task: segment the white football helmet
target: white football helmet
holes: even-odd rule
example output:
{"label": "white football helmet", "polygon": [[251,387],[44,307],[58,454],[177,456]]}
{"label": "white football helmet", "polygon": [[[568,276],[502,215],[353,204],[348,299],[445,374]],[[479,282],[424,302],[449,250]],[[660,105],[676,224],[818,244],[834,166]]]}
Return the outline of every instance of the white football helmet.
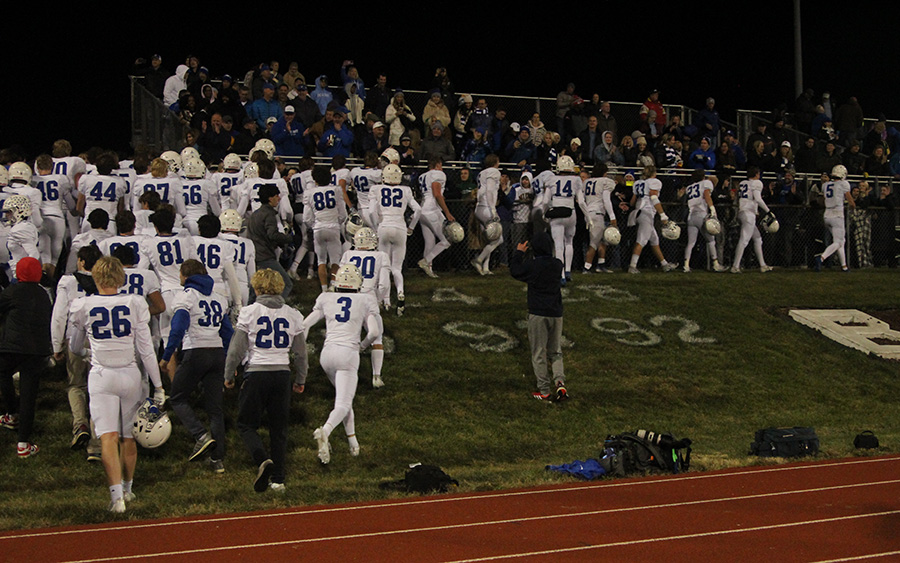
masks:
{"label": "white football helmet", "polygon": [[354,245],[357,250],[367,250],[369,251],[377,249],[378,241],[377,234],[371,228],[363,226],[354,234]]}
{"label": "white football helmet", "polygon": [[244,169],[244,178],[247,179],[259,178],[259,169],[256,163],[250,162]]}
{"label": "white football helmet", "polygon": [[262,150],[267,156],[271,160],[275,157],[276,148],[274,142],[269,139],[262,138],[258,140],[254,146],[254,150]]}
{"label": "white football helmet", "polygon": [[164,160],[168,163],[168,168],[170,173],[177,174],[180,172],[181,166],[181,158],[179,154],[174,151],[165,151],[159,157]]}
{"label": "white football helmet", "polygon": [[12,195],[4,201],[2,209],[5,213],[10,213],[10,224],[17,224],[29,218],[32,212],[32,204],[30,200],[27,196],[19,195]]}
{"label": "white football helmet", "polygon": [[204,178],[206,173],[206,167],[202,160],[197,158],[193,158],[186,161],[183,168],[185,178],[196,179]]}
{"label": "white football helmet", "polygon": [[488,223],[485,227],[484,234],[485,238],[488,242],[492,242],[498,240],[502,235],[502,225],[497,221]]}
{"label": "white football helmet", "polygon": [[465,237],[465,229],[456,221],[446,221],[443,227],[443,233],[449,242],[453,243],[453,244],[461,242]]}
{"label": "white football helmet", "polygon": [[362,284],[362,276],[357,266],[350,264],[345,264],[340,267],[335,275],[334,284],[335,288],[354,290],[358,291]]}
{"label": "white football helmet", "polygon": [[562,155],[557,160],[557,172],[574,172],[575,168],[574,160],[568,155]]}
{"label": "white football helmet", "polygon": [[400,156],[398,151],[392,147],[389,147],[383,151],[381,155],[381,158],[387,161],[388,164],[398,164],[400,160]]}
{"label": "white football helmet", "polygon": [[383,170],[382,176],[385,183],[391,185],[397,185],[401,183],[403,174],[399,166],[395,164],[388,164]]}
{"label": "white football helmet", "polygon": [[241,159],[238,155],[233,153],[228,153],[225,157],[223,161],[223,166],[226,171],[240,171],[242,163]]}
{"label": "white football helmet", "polygon": [[4,186],[8,184],[9,180],[9,172],[5,166],[0,165],[0,186]]}
{"label": "white football helmet", "polygon": [[780,227],[780,225],[773,213],[769,212],[763,217],[762,222],[762,227],[765,232],[771,234],[777,233]]}
{"label": "white football helmet", "polygon": [[240,231],[242,227],[242,218],[236,209],[227,209],[222,212],[219,217],[222,230],[228,232],[236,233]]}
{"label": "white football helmet", "polygon": [[19,181],[26,184],[30,183],[32,176],[32,169],[24,162],[16,162],[10,165],[8,174],[9,178],[9,181]]}
{"label": "white football helmet", "polygon": [[355,235],[364,225],[364,223],[359,213],[355,212],[350,212],[347,217],[345,224],[346,232],[351,235]]}
{"label": "white football helmet", "polygon": [[153,449],[163,445],[169,438],[172,431],[172,427],[167,413],[160,410],[158,406],[150,399],[146,399],[139,409],[134,420],[132,433],[136,442],[144,448]]}
{"label": "white football helmet", "polygon": [[180,156],[182,162],[185,163],[192,159],[196,159],[200,160],[201,158],[199,151],[193,147],[188,146],[182,149]]}
{"label": "white football helmet", "polygon": [[618,245],[621,241],[621,233],[617,227],[611,226],[605,229],[603,235],[604,240],[608,245],[613,246]]}
{"label": "white football helmet", "polygon": [[721,223],[717,218],[709,216],[705,221],[704,224],[707,233],[711,235],[715,236],[720,234],[722,230]]}
{"label": "white football helmet", "polygon": [[830,176],[836,179],[841,180],[845,179],[848,173],[847,169],[843,164],[838,164],[832,168]]}
{"label": "white football helmet", "polygon": [[669,240],[679,240],[681,233],[681,227],[675,222],[670,220],[662,227],[661,232],[663,237]]}

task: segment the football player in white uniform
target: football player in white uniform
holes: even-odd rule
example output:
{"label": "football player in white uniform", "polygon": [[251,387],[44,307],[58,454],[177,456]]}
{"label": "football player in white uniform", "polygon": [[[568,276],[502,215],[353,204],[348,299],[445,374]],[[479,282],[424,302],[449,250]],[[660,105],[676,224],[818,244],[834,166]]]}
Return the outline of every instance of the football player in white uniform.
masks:
{"label": "football player in white uniform", "polygon": [[[386,307],[390,306],[390,277],[389,258],[384,252],[377,250],[378,239],[374,231],[367,227],[362,227],[354,237],[354,243],[355,249],[345,252],[341,260],[341,265],[350,263],[358,268],[362,277],[361,293],[372,293],[378,302]],[[382,387],[384,383],[381,375],[384,358],[384,353],[382,337],[384,331],[381,318],[379,315],[379,335],[373,342],[371,356],[373,375],[373,387]]]}
{"label": "football player in white uniform", "polygon": [[239,187],[240,195],[237,210],[245,221],[253,212],[259,209],[262,204],[259,200],[259,188],[263,185],[270,184],[276,186],[281,197],[277,210],[280,228],[291,224],[293,216],[293,210],[290,204],[290,195],[286,182],[278,176],[273,162],[266,159],[260,159],[256,164],[259,174],[258,178],[249,178],[245,170],[245,182]]}
{"label": "football player in white uniform", "polygon": [[[183,357],[174,374],[170,401],[172,408],[195,440],[194,448],[188,459],[194,462],[210,451],[210,463],[216,473],[224,473],[225,435],[222,376],[225,366],[225,354],[231,339],[233,331],[225,300],[213,290],[213,281],[203,264],[196,260],[187,260],[182,264],[180,273],[184,290],[176,296],[173,307],[174,311],[169,339],[159,364],[161,371],[169,371],[169,361],[180,345],[183,350]],[[190,397],[198,385],[202,386],[204,408],[210,420],[209,432],[197,417],[191,405]]]}
{"label": "football player in white uniform", "polygon": [[371,151],[365,154],[364,167],[358,167],[351,170],[347,181],[351,184],[356,195],[356,208],[360,213],[365,224],[370,227],[373,227],[369,214],[369,199],[370,189],[374,186],[382,183],[382,171],[378,166],[379,158],[377,154]]}
{"label": "football player in white uniform", "polygon": [[[331,456],[329,438],[335,427],[342,423],[347,436],[351,456],[359,456],[359,443],[356,437],[353,400],[358,382],[359,352],[369,346],[379,334],[379,311],[374,294],[359,292],[363,280],[358,268],[352,264],[344,264],[335,275],[335,292],[323,293],[317,297],[313,310],[304,322],[304,328],[306,332],[324,318],[326,322],[326,337],[320,356],[320,363],[328,378],[335,388],[335,404],[324,425],[316,429],[314,433],[318,448],[318,458],[322,464],[330,463]],[[360,343],[360,335],[364,324],[367,330],[366,336]]]}
{"label": "football player in white uniform", "polygon": [[86,336],[90,340],[91,366],[89,377],[90,409],[96,432],[100,436],[103,462],[111,495],[110,511],[120,513],[125,512],[126,504],[135,498],[132,488],[137,457],[137,448],[132,434],[133,422],[142,400],[141,372],[138,368],[136,354],[155,388],[154,400],[161,405],[165,398],[149,328],[150,317],[146,302],[138,296],[118,294],[119,288],[124,284],[125,276],[121,263],[113,257],[101,257],[91,271],[99,294],[79,298],[73,302],[70,313],[73,330],[70,339],[70,351],[82,353]]}
{"label": "football player in white uniform", "polygon": [[738,189],[739,209],[738,216],[741,227],[740,235],[735,252],[735,259],[730,272],[735,273],[741,273],[741,260],[747,245],[752,239],[756,256],[762,273],[773,270],[766,264],[763,253],[761,236],[756,223],[758,208],[762,207],[767,213],[771,212],[763,200],[761,194],[763,186],[760,180],[760,171],[758,167],[750,165],[747,171],[747,179],[741,182]]}
{"label": "football player in white uniform", "polygon": [[[97,174],[87,174],[82,176],[78,184],[79,194],[77,204],[77,208],[82,215],[87,216],[95,209],[102,209],[112,218],[120,211],[125,209],[126,181],[122,178],[111,174],[118,164],[116,157],[110,153],[104,153],[97,160]],[[86,232],[90,226],[82,224],[82,232]],[[110,228],[110,235],[115,235],[114,229]]]}
{"label": "football player in white uniform", "polygon": [[[484,162],[485,168],[477,175],[477,204],[475,210],[475,216],[481,224],[483,230],[487,230],[490,223],[499,223],[499,217],[496,208],[500,187],[501,173],[499,169],[499,158],[495,155],[488,155]],[[491,275],[490,260],[492,252],[503,243],[502,232],[499,237],[485,245],[481,252],[471,263],[478,273],[482,275]]]}
{"label": "football player in white uniform", "polygon": [[42,220],[42,226],[39,231],[39,246],[41,250],[41,260],[46,271],[53,277],[66,237],[66,223],[63,202],[67,200],[74,203],[74,199],[72,193],[73,187],[66,175],[53,173],[53,159],[48,155],[40,155],[34,163],[39,175],[32,179],[35,187],[41,194],[42,198],[41,210]]}
{"label": "football player in white uniform", "polygon": [[224,171],[213,174],[211,179],[217,187],[219,196],[220,205],[223,210],[236,208],[237,204],[234,188],[243,182],[242,163],[240,157],[233,153],[228,153],[223,160],[223,165]]}
{"label": "football player in white uniform", "polygon": [[[151,176],[147,178],[140,178],[136,180],[132,195],[132,208],[136,210],[142,208],[140,201],[141,196],[148,191],[156,192],[160,199],[160,203],[165,203],[174,206],[177,215],[183,218],[185,214],[184,199],[180,194],[181,180],[170,172],[169,165],[166,160],[159,158],[152,161],[150,167]],[[180,220],[175,222],[180,225]]]}
{"label": "football player in white uniform", "polygon": [[316,187],[305,192],[306,200],[306,205],[304,209],[304,222],[313,225],[314,242],[315,250],[318,261],[318,275],[322,292],[327,290],[330,278],[336,273],[342,251],[341,238],[341,230],[346,214],[346,208],[343,202],[338,186],[332,183],[332,176],[326,167],[316,167],[313,171],[313,177],[316,182]]}
{"label": "football player in white uniform", "polygon": [[659,213],[662,223],[666,224],[670,221],[663,209],[658,197],[662,184],[656,177],[656,167],[652,165],[644,166],[641,180],[634,182],[633,193],[631,204],[637,216],[637,236],[628,270],[632,274],[640,273],[637,267],[638,261],[644,247],[649,243],[654,254],[660,262],[663,271],[670,271],[675,269],[677,265],[667,262],[659,246],[659,236],[654,225],[655,214]]}
{"label": "football player in white uniform", "polygon": [[38,232],[34,224],[28,220],[32,211],[32,203],[27,197],[20,195],[13,195],[4,200],[2,208],[7,222],[12,226],[7,236],[7,247],[9,258],[8,263],[10,277],[14,277],[17,263],[23,258],[30,257],[40,260],[40,253],[37,246]]}
{"label": "football player in white uniform", "polygon": [[[383,183],[373,186],[370,196],[370,217],[375,225],[382,250],[387,254],[390,260],[390,268],[398,299],[397,312],[398,316],[402,316],[405,310],[404,281],[402,271],[403,262],[405,258],[407,237],[412,234],[421,214],[421,208],[413,196],[409,187],[401,184],[402,172],[398,165],[390,164],[383,169]],[[405,214],[407,207],[411,207],[413,211],[409,224],[406,223]]]}
{"label": "football player in white uniform", "polygon": [[545,215],[549,220],[551,233],[555,247],[554,256],[564,262],[564,272],[561,282],[564,286],[571,278],[571,269],[574,252],[573,243],[577,220],[574,207],[576,202],[581,209],[589,232],[593,230],[593,224],[585,202],[584,188],[581,177],[575,173],[574,159],[564,154],[557,159],[557,174],[547,179],[542,186],[542,200],[541,205]]}
{"label": "football player in white uniform", "polygon": [[255,251],[255,245],[247,238],[239,236],[242,226],[242,219],[235,209],[226,209],[220,216],[221,233],[219,237],[234,244],[234,265],[237,275],[239,287],[241,294],[241,303],[249,304],[249,282],[256,270]]}
{"label": "football player in white uniform", "polygon": [[182,192],[185,208],[184,225],[192,235],[196,236],[200,233],[196,222],[202,217],[210,213],[217,217],[221,212],[216,185],[210,180],[205,179],[206,167],[200,159],[191,159],[185,163],[183,170],[185,175],[185,179],[182,184]]}
{"label": "football player in white uniform", "polygon": [[831,171],[831,181],[822,186],[822,191],[825,196],[825,203],[824,222],[832,237],[832,242],[821,255],[815,257],[815,270],[820,271],[825,260],[833,254],[837,253],[843,271],[849,271],[846,258],[844,246],[846,241],[846,231],[844,219],[844,207],[845,201],[852,209],[856,207],[855,202],[850,193],[851,189],[850,184],[846,181],[847,171],[846,167],[842,165],[836,165]]}
{"label": "football player in white uniform", "polygon": [[209,276],[213,279],[215,292],[227,303],[229,309],[233,307],[240,308],[247,302],[243,302],[236,270],[236,264],[230,258],[237,254],[233,243],[220,237],[221,225],[219,218],[213,215],[203,215],[198,222],[200,235],[192,237],[197,252],[199,261],[203,263]]}
{"label": "football player in white uniform", "polygon": [[41,211],[42,205],[42,196],[40,191],[31,185],[31,181],[33,176],[31,168],[25,162],[16,162],[10,165],[9,172],[9,182],[4,191],[9,194],[25,196],[31,203],[32,208],[30,220],[39,231],[42,227],[43,220]]}
{"label": "football player in white uniform", "polygon": [[123,246],[127,246],[134,252],[136,257],[132,263],[142,268],[150,268],[146,263],[141,263],[140,257],[148,253],[149,237],[139,234],[135,234],[136,224],[136,218],[133,212],[126,210],[115,216],[116,229],[119,234],[115,236],[110,237],[98,242],[98,246],[103,254],[111,256],[117,247]]}
{"label": "football player in white uniform", "polygon": [[88,216],[83,225],[89,227],[86,231],[78,234],[72,239],[71,246],[65,270],[66,274],[75,272],[77,266],[76,261],[76,256],[79,249],[88,245],[95,245],[100,246],[104,240],[110,238],[112,234],[109,228],[110,220],[104,209],[95,209]]}
{"label": "football player in white uniform", "polygon": [[589,247],[585,256],[584,272],[590,272],[595,254],[599,250],[599,256],[596,269],[599,272],[610,272],[605,263],[607,247],[603,236],[607,225],[618,227],[614,209],[611,199],[611,194],[616,185],[614,180],[607,177],[608,167],[605,163],[596,163],[592,171],[592,177],[584,181],[584,192],[586,205],[591,226],[589,233]]}
{"label": "football player in white uniform", "polygon": [[[134,263],[138,257],[134,252],[132,248],[121,244],[111,252],[111,256],[119,259],[125,270],[125,282],[118,292],[125,294],[138,295],[146,299],[151,317],[155,317],[164,311],[166,306],[162,294],[159,279],[155,272],[149,269],[140,268]],[[158,322],[151,324],[151,333],[155,330],[158,334]]]}
{"label": "football player in white uniform", "polygon": [[430,277],[435,278],[439,277],[433,271],[433,260],[442,252],[451,246],[443,232],[444,221],[455,221],[445,202],[443,194],[446,182],[446,175],[442,169],[443,160],[438,155],[429,159],[429,170],[420,177],[420,186],[423,196],[421,223],[425,245],[422,258],[417,265]]}
{"label": "football player in white uniform", "polygon": [[725,271],[725,267],[721,266],[717,258],[716,238],[706,231],[704,224],[707,218],[716,218],[716,212],[711,196],[718,178],[713,175],[706,177],[704,170],[700,169],[693,172],[689,184],[686,189],[686,195],[689,212],[687,227],[688,241],[685,251],[683,269],[686,273],[690,272],[690,263],[693,249],[696,243],[698,234],[702,233],[706,242],[708,254],[712,261],[714,271],[718,272]]}
{"label": "football player in white uniform", "polygon": [[[258,469],[253,489],[260,493],[270,488],[277,492],[284,492],[285,464],[291,392],[303,393],[308,369],[303,317],[300,312],[286,305],[282,296],[284,281],[281,275],[274,270],[266,268],[256,272],[250,281],[258,300],[242,309],[227,354],[224,377],[226,388],[234,388],[234,374],[246,355],[249,359],[245,370],[239,398],[238,428],[246,447]],[[257,432],[264,410],[268,416],[271,458]],[[292,387],[289,352],[294,352],[294,374]]]}
{"label": "football player in white uniform", "polygon": [[[70,143],[63,138],[53,143],[51,154],[53,161],[52,174],[66,175],[76,198],[77,198],[77,185],[81,176],[86,173],[86,162],[78,156],[71,156],[72,148]],[[66,219],[68,225],[67,229],[69,237],[74,237],[80,230],[81,217],[77,214],[75,200],[63,200],[67,207]]]}
{"label": "football player in white uniform", "polygon": [[304,215],[306,200],[306,191],[315,188],[315,182],[312,178],[312,173],[314,162],[311,157],[302,157],[299,163],[298,172],[291,177],[291,193],[292,197],[291,206],[293,210],[293,222],[295,230],[295,242],[299,238],[295,255],[288,274],[294,279],[299,280],[300,276],[297,271],[305,257],[309,255],[308,279],[313,279],[315,273],[313,269],[314,253],[312,226],[305,222]]}

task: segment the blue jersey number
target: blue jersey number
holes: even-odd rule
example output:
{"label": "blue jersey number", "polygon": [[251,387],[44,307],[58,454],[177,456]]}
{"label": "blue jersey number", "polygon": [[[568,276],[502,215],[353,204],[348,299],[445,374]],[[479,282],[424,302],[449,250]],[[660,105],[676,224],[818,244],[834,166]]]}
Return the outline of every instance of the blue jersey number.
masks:
{"label": "blue jersey number", "polygon": [[259,328],[255,342],[257,347],[262,349],[279,348],[287,348],[290,341],[289,336],[286,330],[289,326],[288,320],[283,318],[277,318],[273,321],[268,317],[261,317],[256,321]]}
{"label": "blue jersey number", "polygon": [[91,326],[93,337],[98,340],[110,339],[114,336],[118,338],[129,336],[131,333],[131,324],[127,317],[130,313],[130,309],[126,306],[120,305],[112,308],[111,310],[104,307],[94,307],[89,313],[90,318],[92,319]]}

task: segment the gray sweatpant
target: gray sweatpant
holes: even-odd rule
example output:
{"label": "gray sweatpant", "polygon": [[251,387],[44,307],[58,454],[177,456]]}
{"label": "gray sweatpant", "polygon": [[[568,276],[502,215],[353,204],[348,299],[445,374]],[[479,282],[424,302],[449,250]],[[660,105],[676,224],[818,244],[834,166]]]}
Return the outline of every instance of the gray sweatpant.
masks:
{"label": "gray sweatpant", "polygon": [[531,348],[532,363],[537,382],[538,390],[543,394],[551,393],[551,380],[548,374],[548,363],[552,372],[554,384],[565,384],[561,343],[563,317],[547,317],[529,314],[528,319],[528,335]]}

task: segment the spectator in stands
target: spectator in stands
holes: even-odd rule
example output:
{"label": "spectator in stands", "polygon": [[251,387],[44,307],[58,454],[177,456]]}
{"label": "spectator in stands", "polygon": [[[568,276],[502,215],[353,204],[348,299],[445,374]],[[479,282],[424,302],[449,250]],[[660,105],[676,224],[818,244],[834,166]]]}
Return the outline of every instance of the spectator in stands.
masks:
{"label": "spectator in stands", "polygon": [[338,104],[332,101],[326,109],[325,113],[322,118],[311,126],[309,132],[310,137],[313,144],[316,146],[324,134],[332,125],[334,115],[334,111],[338,108]]}
{"label": "spectator in stands", "polygon": [[151,58],[149,66],[144,65],[145,59],[138,59],[142,64],[135,70],[135,74],[143,77],[143,84],[148,91],[159,99],[163,99],[165,86],[167,80],[172,74],[166,70],[161,66],[162,60],[160,55],[154,54]]}
{"label": "spectator in stands", "polygon": [[844,146],[848,146],[862,135],[863,121],[864,115],[856,97],[850,97],[848,101],[838,107],[834,116],[834,125],[839,137],[839,142]]}
{"label": "spectator in stands", "polygon": [[706,99],[706,107],[699,112],[698,119],[696,125],[702,135],[712,140],[717,140],[721,126],[718,112],[715,108],[715,99],[711,97]]}
{"label": "spectator in stands", "polygon": [[730,152],[734,153],[735,167],[743,170],[746,165],[746,156],[743,149],[736,139],[733,131],[727,130],[724,134],[724,141],[729,144]]}
{"label": "spectator in stands", "polygon": [[496,154],[500,154],[506,143],[510,129],[510,123],[507,117],[507,109],[500,105],[496,110],[490,124],[488,136],[488,141],[491,147],[492,152]]}
{"label": "spectator in stands", "polygon": [[645,136],[640,136],[635,141],[637,152],[636,162],[639,167],[655,166],[655,159],[649,147],[647,139]]}
{"label": "spectator in stands", "polygon": [[673,115],[670,120],[669,124],[664,128],[663,133],[672,136],[676,140],[682,140],[686,135],[684,126],[682,127],[680,115]]}
{"label": "spectator in stands", "polygon": [[[861,181],[858,186],[854,186],[851,190],[851,195],[856,205],[848,210],[848,220],[851,243],[851,255],[856,257],[854,267],[861,268],[872,268],[872,262],[871,238],[872,230],[871,214],[868,209],[870,202],[870,184],[866,181]],[[840,106],[837,111],[840,112]]]}
{"label": "spectator in stands", "polygon": [[597,117],[601,111],[601,104],[600,97],[598,93],[592,94],[590,102],[585,102],[584,108],[584,112],[585,116],[589,118],[591,116]]}
{"label": "spectator in stands", "polygon": [[349,127],[345,126],[345,115],[342,110],[338,109],[333,111],[333,116],[331,127],[325,130],[317,145],[318,150],[326,157],[332,157],[339,155],[349,157],[351,152],[354,136]]}
{"label": "spectator in stands", "polygon": [[866,160],[864,167],[865,174],[869,176],[890,176],[892,175],[887,155],[886,157],[884,146],[876,146],[873,151],[872,155]]}
{"label": "spectator in stands", "polygon": [[[847,169],[849,175],[863,175],[866,158],[860,151],[860,142],[854,138],[853,140],[849,141],[849,148],[841,154],[841,159],[843,164]],[[841,111],[839,107],[837,111]]]}
{"label": "spectator in stands", "polygon": [[346,60],[342,62],[341,73],[341,77],[345,88],[348,83],[355,83],[357,87],[356,92],[363,101],[364,103],[366,96],[364,82],[359,76],[358,70],[355,66],[352,60]]}
{"label": "spectator in stands", "polygon": [[716,171],[718,175],[724,175],[722,174],[732,175],[737,169],[735,154],[732,150],[730,145],[727,141],[723,140],[720,144],[715,154],[716,162]]}
{"label": "spectator in stands", "polygon": [[792,150],[791,144],[788,140],[781,141],[779,153],[775,159],[775,171],[779,174],[784,174],[786,169],[794,169],[794,156]]}
{"label": "spectator in stands", "polygon": [[276,146],[276,154],[287,156],[302,156],[306,155],[304,147],[307,141],[304,133],[308,130],[302,122],[296,119],[295,108],[291,105],[286,105],[283,117],[280,118],[272,128],[271,133],[271,138]]}
{"label": "spectator in stands", "polygon": [[[373,124],[372,131],[367,134],[363,142],[363,148],[365,152],[374,152],[379,155],[386,149],[390,147],[389,139],[386,134],[384,122],[378,121]],[[455,160],[455,153],[452,157],[446,160]]]}
{"label": "spectator in stands", "polygon": [[574,95],[575,87],[574,83],[569,83],[564,91],[559,92],[556,99],[556,109],[557,131],[562,132],[565,130],[565,117],[571,107],[575,97]]}
{"label": "spectator in stands", "polygon": [[530,120],[526,124],[529,128],[531,135],[532,143],[538,146],[543,142],[544,135],[547,131],[546,127],[541,120],[540,113],[538,112],[534,112]]}
{"label": "spectator in stands", "polygon": [[387,77],[385,73],[381,73],[378,77],[375,85],[368,93],[366,100],[366,110],[377,115],[379,119],[384,119],[386,110],[391,102],[392,96],[386,85]]}
{"label": "spectator in stands", "polygon": [[216,163],[222,160],[231,147],[232,139],[231,134],[224,128],[222,115],[218,113],[214,113],[211,117],[209,123],[202,122],[202,132],[199,140],[199,144],[201,148],[201,154],[206,162]]}
{"label": "spectator in stands", "polygon": [[346,99],[343,104],[347,110],[346,114],[349,126],[355,130],[358,127],[364,125],[364,102],[358,94],[357,88],[357,84],[353,82],[347,82],[345,86]]}
{"label": "spectator in stands", "polygon": [[264,136],[256,121],[248,116],[244,120],[239,131],[236,133],[234,142],[232,146],[233,152],[240,154],[249,154],[250,150],[254,147],[256,142]]}
{"label": "spectator in stands", "polygon": [[774,141],[771,135],[767,134],[767,124],[762,121],[757,121],[755,132],[749,135],[746,144],[746,149],[748,161],[748,166],[750,163],[750,155],[753,151],[753,147],[756,141],[762,141],[764,145],[764,152],[768,154],[774,154],[775,148]]}
{"label": "spectator in stands", "polygon": [[693,169],[714,170],[716,163],[714,150],[712,148],[709,138],[703,137],[700,142],[700,146],[696,150],[692,152],[689,158],[690,165]]}
{"label": "spectator in stands", "polygon": [[395,147],[400,155],[400,167],[410,167],[418,164],[418,159],[414,148],[412,145],[412,140],[409,134],[404,133],[401,137],[399,146]]}
{"label": "spectator in stands", "polygon": [[803,146],[795,153],[795,167],[798,173],[813,173],[817,171],[818,149],[816,145],[816,140],[809,136],[805,141]]}
{"label": "spectator in stands", "polygon": [[543,171],[552,169],[555,165],[560,152],[555,139],[554,133],[546,130],[542,144],[537,148],[536,155],[535,169],[538,173]]}
{"label": "spectator in stands", "polygon": [[327,76],[323,74],[316,79],[316,86],[311,95],[312,98],[316,103],[319,109],[320,114],[324,115],[329,105],[333,100],[333,96],[328,87],[328,80]]}
{"label": "spectator in stands", "polygon": [[783,142],[789,141],[788,131],[784,126],[785,124],[783,116],[775,116],[771,131],[766,130],[772,140],[772,145],[775,149],[781,147]]}
{"label": "spectator in stands", "polygon": [[424,126],[430,129],[434,123],[440,123],[442,126],[442,131],[451,125],[451,120],[448,108],[445,104],[439,89],[435,88],[430,91],[430,97],[423,111],[422,117]]}
{"label": "spectator in stands", "polygon": [[276,86],[276,99],[283,110],[284,107],[289,104],[288,92],[290,92],[290,88],[285,84],[281,83]]}
{"label": "spectator in stands", "polygon": [[296,94],[291,103],[295,110],[296,119],[308,126],[321,120],[322,116],[316,103],[309,95],[306,84],[302,82],[302,77],[297,80],[297,85],[295,91]]}
{"label": "spectator in stands", "polygon": [[263,86],[262,93],[262,97],[255,100],[249,107],[247,111],[249,117],[253,118],[257,123],[258,127],[264,130],[267,128],[267,121],[270,117],[274,117],[276,121],[283,116],[282,107],[275,98],[275,90],[271,83],[267,83]]}
{"label": "spectator in stands", "polygon": [[768,153],[765,149],[765,143],[760,139],[756,139],[752,145],[749,154],[748,152],[747,162],[748,168],[752,166],[759,168],[762,171],[771,171],[773,168],[773,161],[774,153]]}
{"label": "spectator in stands", "polygon": [[[430,161],[433,157],[440,157],[443,162],[448,162],[456,159],[455,151],[452,144],[445,134],[445,129],[443,124],[439,121],[435,121],[430,128],[430,134],[427,139],[423,141],[420,147],[420,156],[422,160]],[[381,128],[382,137],[384,131],[384,127],[382,123]],[[376,151],[380,154],[381,151]]]}
{"label": "spectator in stands", "polygon": [[280,68],[280,63],[276,60],[272,60],[269,65],[271,72],[271,80],[273,84],[277,87],[285,83],[283,74],[279,72]]}
{"label": "spectator in stands", "polygon": [[593,160],[594,164],[604,163],[602,164],[621,166],[625,164],[625,160],[615,143],[612,131],[604,131],[601,137],[601,142],[595,149],[593,155]]}
{"label": "spectator in stands", "polygon": [[600,111],[598,115],[598,128],[602,131],[608,130],[613,133],[614,138],[618,138],[618,132],[616,118],[610,113],[611,105],[607,100],[600,103]]}
{"label": "spectator in stands", "polygon": [[873,154],[875,147],[878,146],[887,147],[887,130],[884,116],[879,116],[879,121],[873,124],[872,128],[866,135],[863,143],[862,152],[869,155]]}
{"label": "spectator in stands", "polygon": [[512,162],[521,167],[527,164],[534,164],[536,156],[536,147],[531,141],[531,134],[527,125],[520,128],[518,137],[508,143],[505,148],[503,156],[506,162]]}
{"label": "spectator in stands", "polygon": [[815,117],[814,117],[810,127],[810,131],[813,136],[820,138],[819,134],[826,121],[831,122],[831,117],[826,114],[823,106],[820,104],[815,107]]}
{"label": "spectator in stands", "polygon": [[[595,114],[588,117],[587,128],[579,134],[580,143],[585,156],[585,162],[592,165],[594,161],[594,152],[603,142],[603,130],[598,128],[599,121]],[[615,140],[615,135],[613,132],[613,137]],[[538,117],[540,115],[535,113]]]}
{"label": "spectator in stands", "polygon": [[453,90],[453,86],[451,82],[446,67],[437,67],[430,87],[431,90],[436,89],[438,90],[443,101],[448,110],[452,112],[455,101],[455,95]]}
{"label": "spectator in stands", "polygon": [[299,72],[299,65],[296,61],[292,61],[289,65],[288,70],[284,75],[282,82],[295,89],[289,95],[292,101],[297,95],[297,86],[300,84],[306,85],[306,81],[304,75]]}
{"label": "spectator in stands", "polygon": [[807,88],[797,99],[795,103],[795,118],[798,130],[804,133],[811,132],[811,126],[816,114],[816,106],[814,102],[814,92],[811,88]]}
{"label": "spectator in stands", "polygon": [[674,135],[668,134],[664,134],[656,150],[656,165],[658,169],[660,168],[683,167],[683,158],[676,146],[677,139]]}
{"label": "spectator in stands", "polygon": [[629,135],[625,135],[622,140],[619,146],[619,150],[622,155],[624,161],[624,165],[629,166],[636,166],[638,151],[633,138]]}
{"label": "spectator in stands", "polygon": [[400,137],[405,133],[409,133],[411,136],[418,133],[411,130],[416,119],[415,115],[406,103],[403,91],[398,89],[395,93],[389,106],[386,110],[385,117],[385,121],[389,128],[389,141],[392,146],[396,146],[400,144]]}
{"label": "spectator in stands", "polygon": [[565,117],[565,138],[568,139],[579,136],[587,127],[588,114],[585,109],[585,105],[583,99],[576,95],[570,108]]}
{"label": "spectator in stands", "polygon": [[841,157],[836,151],[835,141],[830,140],[825,143],[825,148],[824,153],[821,154],[817,160],[818,171],[824,174],[829,174],[835,165],[841,164]]}
{"label": "spectator in stands", "polygon": [[188,66],[182,64],[177,67],[174,75],[170,76],[165,82],[164,89],[163,101],[166,106],[170,108],[178,102],[182,91],[187,90],[186,79],[189,70]]}
{"label": "spectator in stands", "polygon": [[274,92],[275,84],[272,79],[272,72],[271,68],[268,64],[262,63],[258,67],[254,72],[250,83],[251,93],[254,100],[261,98],[264,94],[264,87],[267,85],[271,87]]}
{"label": "spectator in stands", "polygon": [[579,138],[575,137],[569,141],[569,145],[565,150],[563,154],[570,156],[578,167],[583,167],[585,164],[584,160],[585,152],[583,149]]}
{"label": "spectator in stands", "polygon": [[468,129],[470,132],[476,128],[483,127],[486,132],[489,131],[491,123],[491,117],[487,103],[486,98],[478,98],[475,103],[474,109],[469,118],[467,125]]}
{"label": "spectator in stands", "polygon": [[453,139],[454,145],[459,150],[469,134],[469,130],[468,121],[474,110],[472,96],[468,94],[463,94],[458,101],[458,108],[455,114],[453,122]]}
{"label": "spectator in stands", "polygon": [[[661,134],[667,123],[667,117],[665,108],[659,101],[660,90],[654,88],[650,93],[642,105],[639,112],[639,117],[642,123],[647,124],[651,129],[654,124],[656,128],[655,136]],[[651,116],[650,112],[654,114]]]}

